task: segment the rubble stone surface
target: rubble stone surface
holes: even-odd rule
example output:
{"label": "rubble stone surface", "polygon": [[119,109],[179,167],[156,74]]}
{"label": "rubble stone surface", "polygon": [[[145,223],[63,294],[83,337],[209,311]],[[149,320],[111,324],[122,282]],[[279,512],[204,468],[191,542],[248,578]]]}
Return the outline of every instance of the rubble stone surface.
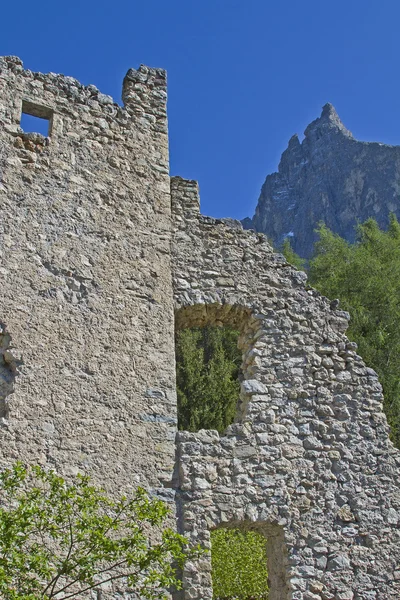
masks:
{"label": "rubble stone surface", "polygon": [[[175,222],[173,264],[177,328],[227,324],[240,330],[239,346],[243,353],[241,394],[238,404],[237,421],[221,435],[214,431],[178,432],[177,503],[180,527],[191,537],[206,546],[210,545],[210,529],[220,526],[254,528],[266,535],[270,584],[270,600],[398,599],[400,595],[399,509],[400,505],[399,471],[400,455],[388,439],[388,426],[382,410],[382,391],[375,372],[366,366],[356,352],[356,346],[345,337],[349,314],[331,308],[329,300],[305,285],[305,274],[294,270],[279,254],[275,254],[264,236],[253,231],[240,231],[223,221],[200,215],[196,182],[173,178],[171,182],[172,203]],[[190,564],[185,575],[185,599],[212,599],[210,563],[202,561],[197,571]]]}

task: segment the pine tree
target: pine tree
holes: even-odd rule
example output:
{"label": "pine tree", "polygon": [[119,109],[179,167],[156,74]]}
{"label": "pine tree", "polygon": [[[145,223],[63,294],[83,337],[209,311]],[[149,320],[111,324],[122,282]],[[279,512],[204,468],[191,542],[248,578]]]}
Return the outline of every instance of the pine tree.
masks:
{"label": "pine tree", "polygon": [[368,366],[372,367],[378,374],[384,390],[384,409],[391,427],[391,437],[395,444],[400,448],[400,226],[395,216],[391,215],[388,231],[381,230],[375,220],[370,219],[357,227],[357,239],[354,244],[350,244],[321,224],[318,230],[319,236],[314,257],[310,263],[310,282],[327,297],[340,299],[342,307],[350,312],[351,318],[347,336],[358,344],[358,351]]}
{"label": "pine tree", "polygon": [[177,335],[176,346],[177,373],[178,417],[179,430],[197,431],[201,429],[215,429],[222,433],[234,420],[240,387],[238,378],[241,355],[237,347],[238,332],[228,328],[206,327],[180,330]]}
{"label": "pine tree", "polygon": [[293,250],[291,245],[290,238],[286,237],[283,242],[282,247],[282,253],[286,259],[289,264],[300,270],[304,269],[306,265],[306,260],[302,258],[297,254]]}

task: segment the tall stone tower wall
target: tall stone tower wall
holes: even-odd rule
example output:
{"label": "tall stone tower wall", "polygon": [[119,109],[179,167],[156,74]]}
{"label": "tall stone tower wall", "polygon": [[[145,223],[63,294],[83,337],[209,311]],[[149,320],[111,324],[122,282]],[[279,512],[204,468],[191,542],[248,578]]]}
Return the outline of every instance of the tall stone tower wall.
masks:
{"label": "tall stone tower wall", "polygon": [[[140,482],[156,486],[171,479],[176,423],[176,407],[174,381],[174,329],[170,264],[170,243],[171,229],[165,71],[145,67],[129,71],[123,83],[123,108],[93,86],[85,87],[73,78],[24,70],[18,58],[11,57],[0,60],[0,83],[1,321],[3,325],[1,411],[1,463],[18,459],[50,465],[66,474],[86,470],[112,490],[135,486]],[[49,118],[49,138],[20,132],[21,111]]]}

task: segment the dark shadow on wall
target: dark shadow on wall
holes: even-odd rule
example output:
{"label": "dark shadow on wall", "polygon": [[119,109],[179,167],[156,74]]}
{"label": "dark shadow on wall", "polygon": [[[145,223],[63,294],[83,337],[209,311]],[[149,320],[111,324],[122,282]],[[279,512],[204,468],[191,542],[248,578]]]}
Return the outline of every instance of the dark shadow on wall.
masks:
{"label": "dark shadow on wall", "polygon": [[14,391],[15,380],[22,362],[16,358],[11,350],[11,337],[4,324],[0,323],[0,418],[2,422],[8,419],[9,415],[9,407],[8,398]]}

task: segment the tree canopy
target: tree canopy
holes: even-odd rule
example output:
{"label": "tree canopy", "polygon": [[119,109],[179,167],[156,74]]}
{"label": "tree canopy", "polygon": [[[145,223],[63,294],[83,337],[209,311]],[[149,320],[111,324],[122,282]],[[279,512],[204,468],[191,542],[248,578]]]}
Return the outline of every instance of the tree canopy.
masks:
{"label": "tree canopy", "polygon": [[89,590],[118,581],[142,598],[155,600],[169,597],[165,590],[172,586],[179,589],[180,583],[177,573],[187,558],[199,554],[199,548],[189,550],[187,539],[164,525],[169,511],[167,505],[157,498],[150,498],[144,490],[139,488],[131,498],[122,497],[114,501],[101,489],[91,484],[88,477],[78,475],[71,484],[52,471],[46,471],[40,466],[27,467],[17,462],[13,467],[0,473],[0,597],[5,600],[29,600],[86,598]]}
{"label": "tree canopy", "polygon": [[246,531],[238,529],[219,528],[211,532],[212,551],[211,549],[212,565],[213,594],[214,600],[263,600],[268,598],[268,581],[266,547],[266,538],[256,531]]}
{"label": "tree canopy", "polygon": [[372,367],[378,374],[384,390],[384,409],[391,427],[391,437],[395,444],[400,448],[400,226],[395,216],[391,215],[388,231],[381,230],[375,220],[370,219],[358,226],[356,243],[351,244],[332,232],[323,224],[318,228],[319,240],[316,244],[314,256],[310,262],[309,283],[330,298],[339,298],[343,309],[348,310],[351,316],[350,324],[347,334],[349,338],[358,344],[358,351],[368,366]]}
{"label": "tree canopy", "polygon": [[201,328],[183,329],[177,333],[176,346],[177,373],[178,425],[180,430],[195,431],[202,429],[215,429],[222,433],[235,417],[240,387],[238,378],[241,361],[241,354],[237,347],[238,332],[227,327],[205,327]]}
{"label": "tree canopy", "polygon": [[294,251],[291,245],[289,237],[286,237],[283,242],[281,250],[287,261],[293,266],[300,270],[304,269],[306,265],[306,260],[302,258],[297,254]]}

